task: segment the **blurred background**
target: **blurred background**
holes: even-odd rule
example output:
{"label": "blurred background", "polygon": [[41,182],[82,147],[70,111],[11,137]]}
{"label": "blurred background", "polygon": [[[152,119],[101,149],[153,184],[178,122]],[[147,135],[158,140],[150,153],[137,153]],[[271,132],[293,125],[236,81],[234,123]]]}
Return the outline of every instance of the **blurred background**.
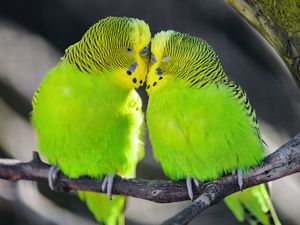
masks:
{"label": "blurred background", "polygon": [[[198,36],[206,40],[218,53],[226,72],[246,90],[259,118],[263,136],[270,149],[269,154],[300,131],[300,93],[286,68],[273,50],[224,0],[153,0],[149,1],[127,0],[88,0],[84,1],[74,0],[31,0],[23,1],[11,0],[1,2],[0,13],[0,157],[5,158],[14,158],[22,160],[30,160],[32,151],[37,150],[35,136],[28,119],[31,108],[31,98],[39,83],[47,71],[57,63],[67,47],[78,41],[87,29],[99,19],[109,16],[127,16],[141,18],[150,24],[152,35],[163,29],[172,29]],[[44,224],[49,225],[96,224],[93,217],[75,195],[50,192],[46,184],[37,184],[29,181],[16,183],[0,180],[0,225],[29,225]],[[272,183],[272,198],[283,224],[295,225],[300,224],[300,174],[287,177]],[[126,210],[127,225],[153,225],[158,224],[191,203],[186,202],[167,204],[158,204],[133,198],[129,198]],[[191,224],[213,225],[218,224],[238,225],[244,223],[238,223],[223,203],[209,209],[195,219]],[[158,163],[152,158],[151,149],[147,141],[146,158],[139,164],[137,175],[141,178],[154,179],[165,178]],[[147,103],[147,97],[141,89],[145,107]]]}

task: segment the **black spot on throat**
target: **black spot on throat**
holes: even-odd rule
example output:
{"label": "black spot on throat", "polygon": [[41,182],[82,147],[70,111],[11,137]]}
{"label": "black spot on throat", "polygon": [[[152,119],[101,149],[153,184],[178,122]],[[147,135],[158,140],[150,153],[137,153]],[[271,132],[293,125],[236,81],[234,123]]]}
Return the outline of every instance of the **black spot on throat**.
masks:
{"label": "black spot on throat", "polygon": [[136,80],[138,79],[134,78],[132,79],[133,83],[136,83],[138,81]]}

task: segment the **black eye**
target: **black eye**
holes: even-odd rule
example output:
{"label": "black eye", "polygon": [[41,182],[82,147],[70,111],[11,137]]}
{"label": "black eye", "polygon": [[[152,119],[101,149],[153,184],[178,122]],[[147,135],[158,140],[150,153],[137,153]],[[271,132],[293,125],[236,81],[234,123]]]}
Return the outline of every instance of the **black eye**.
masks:
{"label": "black eye", "polygon": [[149,46],[145,46],[140,52],[140,55],[143,56],[147,55],[149,51]]}
{"label": "black eye", "polygon": [[128,53],[132,53],[132,49],[131,48],[127,48],[126,50]]}

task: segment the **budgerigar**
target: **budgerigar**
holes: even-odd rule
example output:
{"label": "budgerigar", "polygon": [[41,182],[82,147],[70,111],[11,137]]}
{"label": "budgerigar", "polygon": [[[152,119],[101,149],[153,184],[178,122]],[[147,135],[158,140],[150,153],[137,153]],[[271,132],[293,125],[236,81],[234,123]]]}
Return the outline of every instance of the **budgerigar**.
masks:
{"label": "budgerigar", "polygon": [[[143,155],[143,143],[142,139],[144,118],[141,109],[142,102],[135,89],[144,83],[147,72],[149,44],[151,37],[148,25],[142,20],[124,17],[109,17],[99,21],[84,34],[81,40],[67,49],[57,66],[50,70],[41,83],[33,98],[32,124],[36,131],[39,151],[45,155],[51,164],[58,165],[62,172],[72,178],[76,178],[85,175],[101,179],[105,177],[105,183],[109,192],[111,188],[113,175],[117,174],[121,176],[130,177],[134,176],[136,165]],[[80,191],[79,196],[87,205],[99,222],[103,222],[108,225],[124,224],[123,209],[125,198],[120,196],[114,196],[111,201],[103,194]]]}
{"label": "budgerigar", "polygon": [[[264,156],[264,147],[255,113],[249,102],[245,92],[235,83],[227,77],[214,50],[204,41],[199,38],[173,31],[163,31],[155,35],[151,42],[151,62],[147,79],[146,91],[150,94],[147,111],[147,124],[155,158],[159,160],[166,175],[173,179],[186,179],[190,197],[193,198],[191,188],[192,179],[201,181],[218,178],[224,174],[238,171],[239,177],[239,184],[242,186],[241,173],[251,167],[258,164]],[[276,224],[280,224],[277,218],[264,185],[260,185],[243,191],[228,197],[224,200],[240,221],[244,220],[246,211],[251,213],[253,217],[249,218],[249,222],[255,222],[251,218],[255,218],[263,224],[270,224],[271,220],[267,214],[270,210]]]}

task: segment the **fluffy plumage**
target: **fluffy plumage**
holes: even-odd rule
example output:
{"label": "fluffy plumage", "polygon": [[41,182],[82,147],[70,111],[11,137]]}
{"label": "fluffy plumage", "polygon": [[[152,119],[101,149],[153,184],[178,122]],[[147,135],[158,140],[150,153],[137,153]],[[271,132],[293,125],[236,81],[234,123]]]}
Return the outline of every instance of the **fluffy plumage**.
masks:
{"label": "fluffy plumage", "polygon": [[[123,17],[109,17],[98,22],[88,30],[80,41],[69,47],[57,66],[50,70],[42,82],[33,99],[32,123],[37,133],[39,150],[47,157],[50,163],[57,164],[66,175],[74,178],[85,175],[101,179],[105,174],[117,174],[122,176],[131,177],[135,175],[135,169],[138,162],[143,157],[143,115],[141,109],[142,103],[140,97],[134,89],[143,84],[147,71],[147,65],[148,61],[147,50],[151,37],[148,25],[144,21],[136,19]],[[114,196],[113,201],[109,201],[105,195],[86,192],[79,192],[80,198],[85,201],[97,220],[112,225],[125,223],[122,213],[125,197]]]}
{"label": "fluffy plumage", "polygon": [[[147,85],[146,89],[149,95],[149,101],[147,111],[147,121],[150,138],[155,158],[160,161],[166,175],[174,179],[193,177],[199,180],[205,180],[214,179],[238,169],[245,170],[257,164],[262,160],[264,153],[264,148],[254,110],[251,106],[245,92],[236,84],[227,77],[223,70],[218,57],[211,47],[204,41],[198,38],[172,31],[164,31],[155,35],[151,43],[151,63],[147,79]],[[261,206],[257,200],[256,210],[261,211]],[[241,204],[247,208],[249,207],[239,200],[235,205]],[[246,191],[235,196],[251,193]],[[263,196],[269,198],[264,191]],[[270,203],[268,209],[273,208]],[[234,196],[229,198],[240,199]],[[257,198],[253,194],[251,198]],[[239,219],[245,219],[241,215]],[[231,203],[230,207],[234,210]]]}

